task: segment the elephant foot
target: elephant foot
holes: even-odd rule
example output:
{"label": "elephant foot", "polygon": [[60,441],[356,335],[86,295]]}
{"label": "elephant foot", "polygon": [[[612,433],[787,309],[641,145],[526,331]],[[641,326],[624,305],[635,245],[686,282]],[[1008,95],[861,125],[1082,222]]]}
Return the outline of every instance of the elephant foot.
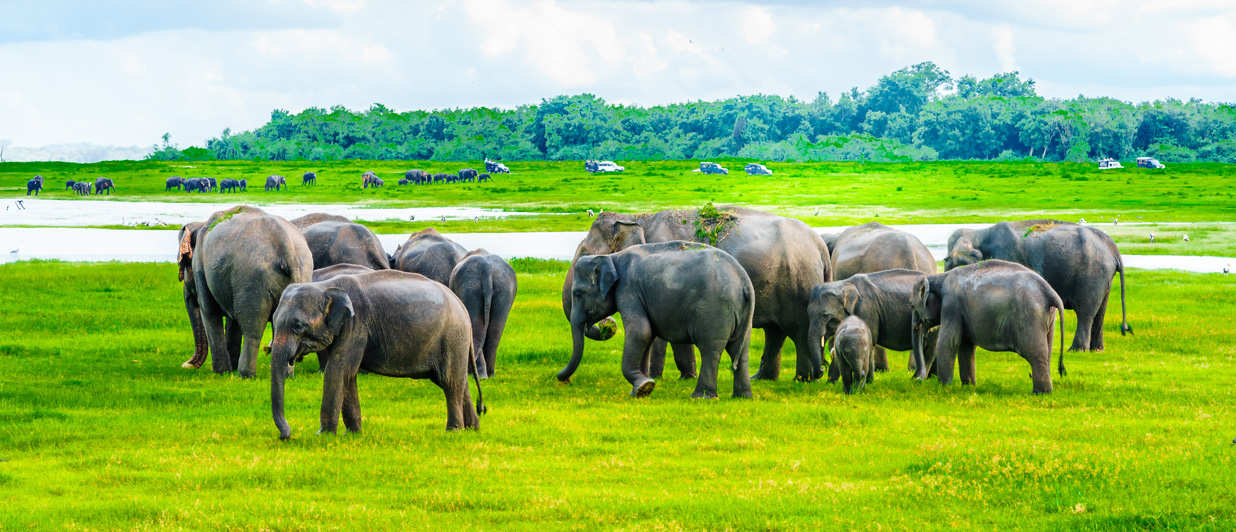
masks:
{"label": "elephant foot", "polygon": [[733,393],[731,397],[738,399],[749,399],[753,398],[752,392],[748,390],[749,391],[737,391]]}
{"label": "elephant foot", "polygon": [[718,395],[714,392],[706,391],[695,391],[691,396],[691,398],[696,399],[718,399]]}
{"label": "elephant foot", "polygon": [[650,395],[655,387],[655,381],[651,379],[648,379],[644,381],[634,385],[631,394],[631,396],[638,398]]}
{"label": "elephant foot", "polygon": [[193,369],[198,369],[202,365],[204,361],[196,361],[196,362],[192,359],[182,363],[182,368]]}
{"label": "elephant foot", "polygon": [[682,375],[681,373],[679,380],[692,380],[697,378],[697,374],[693,374],[683,373]]}
{"label": "elephant foot", "polygon": [[751,377],[754,380],[763,380],[774,381],[778,380],[779,376],[771,373],[765,373],[764,371],[760,371]]}
{"label": "elephant foot", "polygon": [[819,380],[819,377],[812,378],[812,377],[800,375],[796,375],[794,381],[802,383],[813,383]]}

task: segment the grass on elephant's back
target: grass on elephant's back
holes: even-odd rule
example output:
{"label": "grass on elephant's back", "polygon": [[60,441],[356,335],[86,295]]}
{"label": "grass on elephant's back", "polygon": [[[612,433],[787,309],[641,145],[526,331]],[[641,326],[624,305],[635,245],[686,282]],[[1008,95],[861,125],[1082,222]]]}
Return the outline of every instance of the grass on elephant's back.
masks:
{"label": "grass on elephant's back", "polygon": [[[21,263],[0,266],[0,330],[23,332],[0,339],[0,475],[0,528],[79,526],[83,528],[419,528],[466,527],[511,529],[612,528],[788,529],[881,526],[918,529],[1083,527],[1093,529],[1231,527],[1235,522],[1231,438],[1236,437],[1229,384],[1236,378],[1236,326],[1220,311],[1236,302],[1230,277],[1134,271],[1130,277],[1130,319],[1139,334],[1122,338],[1108,315],[1108,352],[1066,354],[1070,371],[1050,397],[1031,397],[1026,364],[1011,353],[979,353],[977,388],[912,383],[900,373],[882,374],[861,395],[845,396],[831,385],[755,382],[755,401],[689,401],[694,382],[675,380],[671,368],[648,400],[632,401],[618,369],[622,337],[588,344],[584,363],[570,385],[557,384],[553,376],[569,355],[570,341],[560,306],[562,263],[516,263],[521,288],[500,356],[498,377],[482,383],[491,410],[478,433],[445,434],[442,393],[430,383],[365,376],[358,378],[366,432],[359,436],[315,437],[322,382],[311,355],[288,384],[288,415],[295,437],[280,443],[270,420],[268,380],[260,373],[255,382],[178,368],[192,350],[172,265]],[[100,323],[79,328],[74,321],[88,315]],[[782,375],[793,374],[793,356],[787,352]],[[835,510],[866,507],[861,516]],[[721,390],[731,382],[722,371]]]}

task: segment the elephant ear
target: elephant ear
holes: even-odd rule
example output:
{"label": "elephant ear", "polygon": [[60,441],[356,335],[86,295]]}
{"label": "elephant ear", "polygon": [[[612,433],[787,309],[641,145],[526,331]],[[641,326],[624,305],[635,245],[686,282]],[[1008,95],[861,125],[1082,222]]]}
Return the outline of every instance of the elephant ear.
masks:
{"label": "elephant ear", "polygon": [[646,244],[646,238],[642,226],[635,222],[622,220],[615,221],[614,232],[614,236],[611,242],[611,251],[616,252],[637,245]]}
{"label": "elephant ear", "polygon": [[859,294],[856,288],[853,285],[847,284],[842,287],[843,306],[847,315],[852,315],[855,313],[856,307],[859,301]]}
{"label": "elephant ear", "polygon": [[618,276],[615,265],[609,256],[598,256],[595,260],[598,283],[601,293],[603,299],[608,299],[613,288],[616,284],[618,280]]}
{"label": "elephant ear", "polygon": [[191,270],[194,241],[193,243],[194,229],[186,224],[181,230],[182,235],[179,244],[178,260],[179,268],[179,272],[178,276],[180,281],[183,282],[187,271]]}
{"label": "elephant ear", "polygon": [[336,287],[330,287],[325,292],[327,301],[324,311],[326,325],[331,331],[333,336],[337,336],[340,332],[345,324],[355,315],[355,312],[350,298],[344,290]]}

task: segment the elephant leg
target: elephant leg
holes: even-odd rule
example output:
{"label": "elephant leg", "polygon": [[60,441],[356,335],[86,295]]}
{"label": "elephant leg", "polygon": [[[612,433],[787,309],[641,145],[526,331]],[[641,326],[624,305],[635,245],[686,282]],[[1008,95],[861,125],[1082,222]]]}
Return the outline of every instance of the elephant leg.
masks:
{"label": "elephant leg", "polygon": [[883,347],[875,346],[872,359],[873,365],[873,371],[887,372],[889,369],[886,350]]}
{"label": "elephant leg", "polygon": [[697,377],[694,348],[694,344],[671,344],[673,355],[676,366],[680,373],[680,379],[686,380]]}
{"label": "elephant leg", "polygon": [[336,357],[327,365],[324,375],[323,393],[320,414],[320,427],[319,434],[336,434],[345,394],[345,382],[347,378],[342,357]]}
{"label": "elephant leg", "polygon": [[[202,321],[210,348],[213,372],[220,374],[233,371],[235,368],[228,352],[223,320],[223,311],[208,292],[204,293],[199,292],[201,307]],[[204,278],[198,278],[199,286],[205,285]]]}
{"label": "elephant leg", "polygon": [[1103,327],[1109,298],[1110,290],[1103,297],[1092,323],[1090,336],[1089,349],[1093,351],[1104,351]]}
{"label": "elephant leg", "polygon": [[264,331],[264,327],[258,329],[257,334],[244,334],[242,344],[241,353],[236,367],[240,377],[245,378],[250,378],[254,376],[256,372],[258,353],[261,347],[262,335]]}
{"label": "elephant leg", "polygon": [[[476,361],[476,372],[478,379],[485,379],[491,374],[484,351],[488,332],[487,324],[483,321],[487,318],[478,314],[471,319],[472,341],[473,355]],[[471,367],[469,371],[471,374]]]}
{"label": "elephant leg", "polygon": [[648,376],[644,369],[650,353],[650,349],[653,339],[650,326],[647,322],[647,318],[638,314],[623,314],[623,327],[625,335],[625,341],[622,362],[622,369],[624,377],[632,384],[631,396],[640,397],[646,396],[652,392],[656,382]]}
{"label": "elephant leg", "polygon": [[509,310],[506,312],[491,316],[488,325],[486,337],[483,348],[486,365],[488,372],[488,376],[494,376],[496,372],[496,353],[500,343],[509,314]]}
{"label": "elephant leg", "polygon": [[209,353],[209,346],[197,299],[196,294],[186,294],[185,298],[186,308],[190,321],[191,329],[193,334],[195,347],[193,356],[187,361],[182,364],[182,367],[195,369],[199,368],[205,361]]}
{"label": "elephant leg", "polygon": [[1039,335],[1039,340],[1034,342],[1019,354],[1030,363],[1034,394],[1044,394],[1051,393],[1053,389],[1050,364],[1051,352],[1051,345],[1046,339],[1048,335]]}
{"label": "elephant leg", "polygon": [[362,428],[357,383],[357,376],[354,374],[349,377],[345,377],[343,380],[342,416],[345,427],[350,432],[360,433]]}
{"label": "elephant leg", "polygon": [[960,327],[952,323],[944,323],[939,327],[940,331],[937,341],[935,364],[938,381],[945,386],[953,381],[954,362],[960,348],[961,334]]}
{"label": "elephant leg", "polygon": [[667,341],[660,338],[656,338],[651,342],[649,359],[648,363],[645,367],[645,371],[651,378],[656,379],[662,378],[667,346]]}
{"label": "elephant leg", "polygon": [[792,339],[794,343],[796,352],[796,371],[795,380],[803,382],[811,382],[820,379],[823,375],[823,368],[816,365],[813,359],[809,345],[809,337],[806,327],[800,327],[799,332],[794,335]]}
{"label": "elephant leg", "polygon": [[1081,302],[1075,306],[1076,328],[1074,339],[1069,351],[1084,351],[1089,349],[1091,328],[1093,324],[1097,310],[1098,305]]}
{"label": "elephant leg", "polygon": [[696,388],[691,398],[717,398],[717,384],[720,356],[723,346],[708,344],[700,344],[701,360]]}
{"label": "elephant leg", "polygon": [[835,355],[831,354],[835,340],[835,338],[829,338],[827,348],[821,346],[825,353],[830,354],[830,358],[828,378],[828,384],[834,384],[841,377],[840,366]]}
{"label": "elephant leg", "polygon": [[748,328],[747,334],[739,341],[733,342],[725,347],[730,358],[733,375],[733,389],[732,398],[752,398],[752,392],[749,371],[749,349],[751,332]]}
{"label": "elephant leg", "polygon": [[240,329],[238,321],[230,318],[225,320],[225,331],[228,349],[228,352],[233,368],[239,368],[239,358],[243,347],[242,343],[243,335]]}
{"label": "elephant leg", "polygon": [[972,385],[976,384],[975,371],[975,356],[976,348],[975,344],[967,339],[962,338],[959,345],[958,352],[958,362],[960,378],[963,385]]}
{"label": "elephant leg", "polygon": [[467,379],[465,378],[462,383],[462,392],[460,400],[461,410],[463,415],[464,429],[479,429],[479,415],[473,407],[473,401],[471,397]]}
{"label": "elephant leg", "polygon": [[778,380],[781,369],[781,351],[787,336],[777,327],[773,325],[769,325],[763,329],[765,337],[765,344],[759,368],[754,378],[758,380]]}

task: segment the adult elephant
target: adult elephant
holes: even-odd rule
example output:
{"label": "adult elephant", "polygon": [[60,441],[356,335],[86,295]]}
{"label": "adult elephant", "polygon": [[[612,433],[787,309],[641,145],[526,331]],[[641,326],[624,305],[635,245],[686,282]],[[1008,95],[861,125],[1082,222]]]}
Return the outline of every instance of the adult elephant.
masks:
{"label": "adult elephant", "polygon": [[74,192],[79,196],[87,195],[91,195],[92,184],[89,182],[82,181],[80,182],[76,182],[73,187]]}
{"label": "adult elephant", "polygon": [[[285,287],[290,284],[310,281],[313,268],[312,255],[302,234],[285,219],[248,206],[238,206],[212,215],[202,226],[181,237],[179,264],[191,264],[194,286],[211,354],[213,369],[219,373],[235,370],[243,377],[252,377],[256,370],[257,354],[266,325],[270,320]],[[239,357],[232,350],[238,334],[242,339]]]}
{"label": "adult elephant", "polygon": [[411,235],[395,252],[390,259],[391,267],[402,271],[421,274],[444,285],[449,285],[451,273],[459,262],[468,254],[467,250],[460,245],[444,237],[433,228],[427,228]]}
{"label": "adult elephant", "polygon": [[203,178],[208,182],[209,190],[212,191],[218,188],[218,182],[216,178],[212,177]]}
{"label": "adult elephant", "polygon": [[178,176],[171,176],[166,181],[165,191],[169,191],[173,189],[181,190],[186,181],[185,178]]}
{"label": "adult elephant", "polygon": [[374,180],[378,178],[375,173],[371,171],[366,171],[362,176],[362,180],[363,188],[369,188]]}
{"label": "adult elephant", "polygon": [[302,186],[311,185],[316,185],[316,173],[312,172],[304,172],[302,179]]}
{"label": "adult elephant", "polygon": [[458,170],[458,177],[459,181],[464,182],[475,181],[478,175],[478,171],[470,168]]}
{"label": "adult elephant", "polygon": [[[878,222],[871,222],[848,228],[839,234],[822,236],[828,244],[835,282],[845,280],[857,274],[878,272],[894,269],[903,269],[921,272],[930,275],[937,273],[937,264],[927,247],[914,235],[886,226]],[[884,346],[877,342],[873,358],[875,371],[888,371],[887,355]],[[907,367],[914,369],[913,355]],[[834,370],[830,367],[830,380]]]}
{"label": "adult elephant", "polygon": [[451,176],[450,174],[442,173],[438,173],[433,175],[432,183],[447,183]]}
{"label": "adult elephant", "polygon": [[203,178],[189,178],[184,181],[183,186],[183,190],[186,192],[205,192],[209,186],[209,182]]}
{"label": "adult elephant", "polygon": [[467,309],[470,319],[474,354],[476,358],[477,375],[481,378],[492,377],[496,371],[496,355],[518,288],[516,273],[504,259],[481,248],[467,254],[452,270],[448,285]]}
{"label": "adult elephant", "polygon": [[286,188],[287,186],[286,179],[280,175],[269,175],[266,181],[265,188],[266,192],[272,190],[278,191],[281,187]]}
{"label": "adult elephant", "polygon": [[33,179],[29,180],[27,184],[27,191],[26,195],[29,196],[33,192],[35,196],[38,196],[41,191],[42,191],[44,183],[44,178],[40,175],[36,175]]}
{"label": "adult elephant", "polygon": [[67,191],[72,190],[74,186],[77,182],[74,180],[67,180],[66,182],[66,186],[65,190]]}
{"label": "adult elephant", "polygon": [[95,180],[94,187],[94,194],[97,195],[102,193],[106,190],[109,197],[111,190],[115,188],[114,182],[109,178],[100,177]]}
{"label": "adult elephant", "polygon": [[413,169],[405,172],[405,177],[411,184],[420,184],[426,181],[429,175],[425,171],[418,169]]}
{"label": "adult elephant", "polygon": [[[796,379],[809,381],[823,377],[821,345],[809,342],[808,335],[811,321],[807,309],[813,287],[833,279],[828,248],[821,236],[801,221],[756,210],[733,206],[724,206],[711,210],[671,210],[635,215],[608,212],[598,215],[585,238],[577,248],[572,264],[582,256],[613,253],[634,245],[679,240],[706,243],[724,250],[735,258],[748,274],[756,294],[753,327],[765,330],[765,345],[756,379],[774,380],[779,378],[782,346],[788,337],[793,341],[797,352]],[[562,300],[564,312],[569,321],[571,314],[570,290],[575,272],[569,269],[564,283]],[[607,338],[598,327],[590,327],[584,336],[597,340]],[[560,380],[568,380],[575,369],[569,366],[557,375]],[[675,358],[682,368],[686,361],[675,348]]]}
{"label": "adult elephant", "polygon": [[377,270],[390,269],[389,260],[378,237],[366,226],[345,219],[321,221],[303,226],[293,221],[293,225],[300,228],[312,254],[314,270],[338,264],[352,263],[368,267]]}
{"label": "adult elephant", "polygon": [[219,182],[219,193],[240,191],[242,188],[242,184],[240,180],[225,178]]}
{"label": "adult elephant", "polygon": [[1125,270],[1120,252],[1111,237],[1096,228],[1057,220],[1041,219],[998,223],[981,230],[959,229],[949,237],[945,271],[991,259],[998,259],[1021,264],[1043,277],[1059,295],[1065,308],[1075,310],[1077,327],[1070,351],[1091,350],[1104,350],[1103,325],[1113,277],[1118,273],[1120,277],[1122,315],[1121,334],[1132,333],[1128,324],[1125,300]]}

